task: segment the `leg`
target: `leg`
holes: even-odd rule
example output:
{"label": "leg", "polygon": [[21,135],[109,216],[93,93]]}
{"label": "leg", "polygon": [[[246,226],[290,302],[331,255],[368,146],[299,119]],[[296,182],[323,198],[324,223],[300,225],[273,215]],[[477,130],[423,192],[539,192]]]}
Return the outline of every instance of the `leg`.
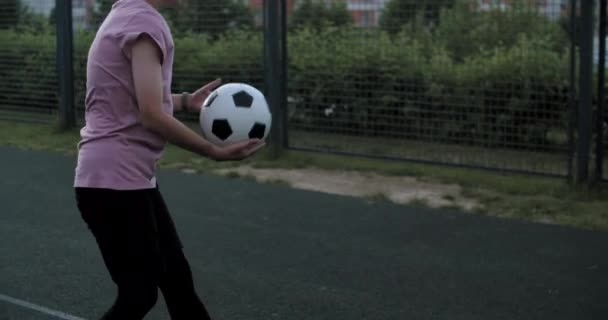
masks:
{"label": "leg", "polygon": [[160,288],[166,302],[172,320],[192,319],[201,320],[211,320],[210,316],[204,305],[195,290],[191,270],[187,261],[181,250],[179,252],[175,252],[167,259],[167,268],[161,277],[160,284]]}
{"label": "leg", "polygon": [[76,189],[78,207],[84,220],[95,237],[107,268],[112,279],[118,287],[118,295],[113,305],[102,318],[103,320],[120,319],[143,319],[157,301],[158,283],[159,276],[162,268],[159,243],[157,239],[157,224],[154,218],[154,207],[150,190],[122,191],[95,189]]}
{"label": "leg", "polygon": [[161,274],[159,286],[167,304],[168,310],[173,320],[189,319],[198,320],[209,320],[210,317],[204,305],[195,290],[191,270],[188,262],[183,252],[181,243],[169,212],[160,191],[157,190],[155,198],[156,219],[158,222],[159,233],[161,241],[161,246],[165,262],[165,268]]}

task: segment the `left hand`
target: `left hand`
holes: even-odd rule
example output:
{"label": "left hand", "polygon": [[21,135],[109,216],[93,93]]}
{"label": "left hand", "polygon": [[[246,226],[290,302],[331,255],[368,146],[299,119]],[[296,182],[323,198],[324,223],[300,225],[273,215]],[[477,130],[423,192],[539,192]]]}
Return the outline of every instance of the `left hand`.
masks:
{"label": "left hand", "polygon": [[184,106],[185,111],[193,112],[196,113],[200,112],[202,105],[207,97],[209,96],[211,92],[217,88],[222,83],[222,79],[217,79],[205,85],[190,95],[186,106]]}

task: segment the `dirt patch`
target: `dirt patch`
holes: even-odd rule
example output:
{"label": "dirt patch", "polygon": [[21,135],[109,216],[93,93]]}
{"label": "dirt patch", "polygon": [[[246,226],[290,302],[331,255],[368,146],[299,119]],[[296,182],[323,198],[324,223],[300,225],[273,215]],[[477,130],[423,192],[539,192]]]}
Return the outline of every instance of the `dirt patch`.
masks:
{"label": "dirt patch", "polygon": [[412,177],[398,177],[382,176],[377,174],[348,171],[333,171],[310,168],[302,169],[261,169],[244,166],[235,168],[217,170],[217,173],[224,175],[246,176],[253,177],[260,182],[283,182],[295,188],[341,195],[361,197],[372,199],[386,199],[396,203],[405,204],[417,203],[426,205],[433,208],[446,207],[456,207],[471,211],[480,205],[474,199],[467,198],[462,195],[460,186],[420,181]]}

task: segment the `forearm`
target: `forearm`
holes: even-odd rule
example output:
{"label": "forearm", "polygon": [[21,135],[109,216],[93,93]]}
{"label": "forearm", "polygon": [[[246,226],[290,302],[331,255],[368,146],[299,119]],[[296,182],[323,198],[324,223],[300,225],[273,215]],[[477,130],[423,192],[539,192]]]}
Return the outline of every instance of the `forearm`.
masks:
{"label": "forearm", "polygon": [[[144,37],[133,46],[133,76],[137,100],[140,111],[140,120],[144,127],[157,133],[171,143],[191,152],[214,159],[222,155],[221,150],[175,118],[162,111],[162,71],[160,61],[160,53],[155,44],[151,39]],[[174,109],[181,110],[183,106],[181,95],[172,94],[172,98],[175,103]]]}
{"label": "forearm", "polygon": [[217,152],[217,147],[216,147],[208,141],[203,138],[191,129],[175,118],[162,113],[159,113],[142,118],[142,123],[149,129],[158,133],[168,141],[177,146],[197,154],[214,159]]}

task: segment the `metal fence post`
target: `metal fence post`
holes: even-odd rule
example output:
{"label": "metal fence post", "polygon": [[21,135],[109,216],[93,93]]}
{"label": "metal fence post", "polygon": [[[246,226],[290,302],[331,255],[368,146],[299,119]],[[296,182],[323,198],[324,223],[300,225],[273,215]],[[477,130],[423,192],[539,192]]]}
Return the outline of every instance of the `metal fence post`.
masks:
{"label": "metal fence post", "polygon": [[570,11],[569,15],[570,19],[570,41],[569,82],[570,89],[569,96],[568,129],[568,143],[569,153],[567,167],[567,178],[569,183],[574,183],[574,158],[576,154],[575,136],[575,132],[577,113],[577,91],[578,87],[576,83],[577,79],[576,69],[577,70],[576,56],[577,54],[577,16],[576,12],[578,7],[577,0],[570,0]]}
{"label": "metal fence post", "polygon": [[281,19],[280,30],[281,37],[280,38],[281,60],[281,77],[280,81],[281,85],[281,97],[280,102],[281,118],[282,132],[281,130],[282,147],[286,149],[288,148],[288,62],[287,41],[288,25],[287,27],[288,4],[287,5],[288,0],[280,0],[281,5],[280,10]]}
{"label": "metal fence post", "polygon": [[57,63],[57,69],[59,85],[59,103],[60,125],[61,129],[68,129],[75,126],[74,90],[73,77],[73,40],[72,17],[72,1],[60,0],[56,0],[56,27],[57,49],[56,55]]}
{"label": "metal fence post", "polygon": [[278,157],[283,145],[282,138],[283,127],[281,101],[281,90],[282,86],[281,81],[281,67],[280,28],[281,17],[280,10],[280,0],[264,0],[264,59],[265,81],[265,94],[272,113],[272,129],[270,133],[270,145],[272,156]]}
{"label": "metal fence post", "polygon": [[596,163],[595,180],[599,181],[603,179],[604,141],[603,131],[605,96],[605,57],[606,51],[605,47],[606,43],[606,0],[600,0],[599,13],[599,48],[598,52],[599,56],[598,71],[598,100],[596,116]]}
{"label": "metal fence post", "polygon": [[577,90],[578,86],[576,84],[576,59],[577,47],[576,43],[577,35],[576,31],[577,23],[577,16],[576,12],[578,7],[576,0],[570,0],[570,71],[570,91],[568,97],[568,105],[569,109],[567,114],[568,116],[568,169],[567,173],[568,183],[574,183],[574,158],[576,155],[576,146],[574,140],[574,131],[577,114],[576,110],[577,104]]}
{"label": "metal fence post", "polygon": [[589,174],[589,163],[592,135],[592,106],[593,90],[592,86],[593,82],[593,25],[594,21],[593,12],[593,1],[581,1],[581,19],[579,20],[581,24],[580,45],[580,69],[579,90],[580,96],[578,109],[577,134],[576,184],[583,184],[588,182]]}

